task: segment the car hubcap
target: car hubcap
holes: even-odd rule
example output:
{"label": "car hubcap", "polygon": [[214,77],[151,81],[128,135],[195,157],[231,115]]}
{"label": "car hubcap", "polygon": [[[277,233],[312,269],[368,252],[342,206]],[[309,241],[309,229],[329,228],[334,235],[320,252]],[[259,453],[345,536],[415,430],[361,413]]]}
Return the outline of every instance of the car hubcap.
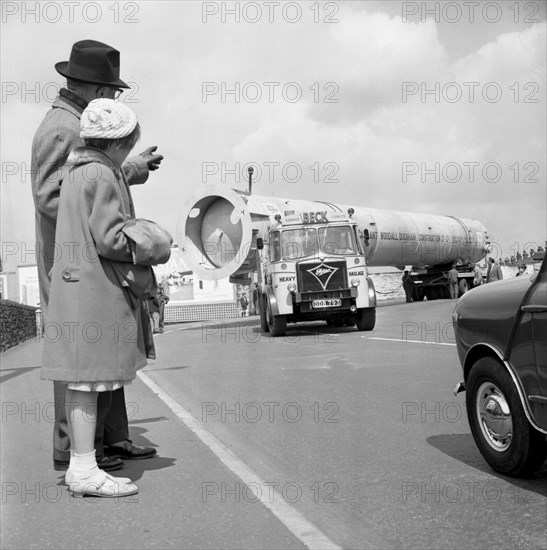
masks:
{"label": "car hubcap", "polygon": [[513,434],[513,426],[510,408],[504,395],[495,384],[488,382],[481,385],[477,394],[476,408],[478,420],[485,439],[494,450],[502,452],[508,449],[511,443]]}

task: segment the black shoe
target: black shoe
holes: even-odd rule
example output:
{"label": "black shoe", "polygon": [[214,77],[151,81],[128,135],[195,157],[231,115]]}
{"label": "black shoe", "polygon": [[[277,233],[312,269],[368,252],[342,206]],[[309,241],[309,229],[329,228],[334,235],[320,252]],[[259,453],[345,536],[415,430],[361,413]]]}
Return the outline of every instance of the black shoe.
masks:
{"label": "black shoe", "polygon": [[120,458],[126,460],[137,460],[150,458],[156,455],[157,453],[156,449],[149,447],[140,447],[133,445],[130,440],[126,440],[120,445],[105,447],[104,451],[106,456]]}
{"label": "black shoe", "polygon": [[[97,464],[99,468],[105,471],[112,471],[120,469],[124,464],[123,460],[119,458],[108,456],[97,457]],[[54,469],[58,471],[64,471],[68,470],[69,465],[69,461],[58,460],[54,460]]]}

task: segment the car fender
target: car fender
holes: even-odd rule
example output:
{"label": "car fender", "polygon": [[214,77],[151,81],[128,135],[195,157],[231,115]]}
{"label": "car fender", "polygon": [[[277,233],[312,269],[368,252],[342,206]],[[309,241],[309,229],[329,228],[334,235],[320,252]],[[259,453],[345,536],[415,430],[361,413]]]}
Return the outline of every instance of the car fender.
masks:
{"label": "car fender", "polygon": [[473,364],[479,359],[488,356],[497,358],[499,362],[508,372],[516,388],[525,414],[530,424],[538,431],[547,435],[547,430],[540,428],[533,418],[526,399],[525,394],[519,379],[510,363],[504,359],[503,353],[494,346],[486,343],[480,343],[473,346],[469,349],[464,362],[464,378],[466,383]]}

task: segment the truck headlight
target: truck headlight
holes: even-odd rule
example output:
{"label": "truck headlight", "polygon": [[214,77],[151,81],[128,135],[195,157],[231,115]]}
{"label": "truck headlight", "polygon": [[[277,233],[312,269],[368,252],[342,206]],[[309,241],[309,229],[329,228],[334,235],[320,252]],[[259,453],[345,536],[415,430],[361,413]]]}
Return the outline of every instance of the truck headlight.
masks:
{"label": "truck headlight", "polygon": [[355,278],[351,280],[351,286],[356,287],[358,287],[359,286],[361,281],[359,279],[355,279]]}
{"label": "truck headlight", "polygon": [[289,283],[287,287],[288,291],[292,293],[294,293],[296,291],[296,287],[297,288],[295,283]]}

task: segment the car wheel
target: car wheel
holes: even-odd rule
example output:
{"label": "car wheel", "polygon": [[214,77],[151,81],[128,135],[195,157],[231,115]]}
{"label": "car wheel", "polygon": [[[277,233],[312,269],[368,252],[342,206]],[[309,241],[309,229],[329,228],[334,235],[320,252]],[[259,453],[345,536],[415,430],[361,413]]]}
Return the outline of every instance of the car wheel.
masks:
{"label": "car wheel", "polygon": [[370,331],[374,329],[376,318],[376,308],[362,308],[358,310],[358,316],[356,322],[357,330],[362,331]]}
{"label": "car wheel", "polygon": [[467,379],[466,404],[468,418],[474,440],[480,452],[491,467],[502,474],[516,477],[530,475],[542,465],[547,455],[547,437],[533,428],[528,421],[521,404],[517,390],[507,370],[496,360],[490,357],[479,359],[473,366]]}

